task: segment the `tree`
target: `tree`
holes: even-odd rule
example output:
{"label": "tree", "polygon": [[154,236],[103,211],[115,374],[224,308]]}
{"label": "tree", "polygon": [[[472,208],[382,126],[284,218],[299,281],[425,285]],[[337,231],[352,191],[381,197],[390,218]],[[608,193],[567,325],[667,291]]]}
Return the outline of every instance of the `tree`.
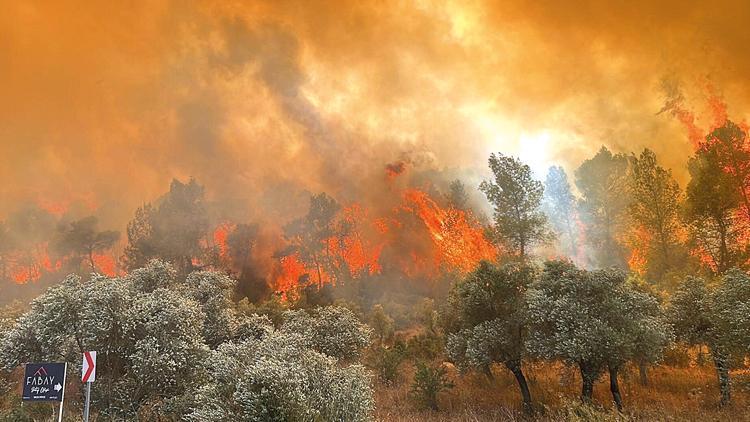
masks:
{"label": "tree", "polygon": [[357,321],[352,312],[342,308],[318,309],[310,314],[286,314],[283,329],[275,330],[269,317],[238,313],[230,299],[235,282],[222,274],[210,271],[195,272],[183,279],[170,264],[155,260],[123,277],[109,278],[94,274],[85,283],[78,275],[71,275],[32,302],[30,310],[13,321],[0,320],[0,365],[10,372],[24,362],[41,360],[65,361],[78,366],[83,350],[98,350],[97,387],[93,392],[92,405],[101,419],[114,420],[255,420],[369,420],[373,405],[369,374],[359,365],[344,366],[334,355],[346,359],[356,356],[369,341],[369,328]]}
{"label": "tree", "polygon": [[591,401],[594,383],[605,369],[609,371],[610,389],[617,407],[621,408],[622,402],[619,390],[618,375],[624,363],[630,360],[641,360],[649,355],[654,359],[658,357],[663,349],[671,340],[672,334],[655,298],[636,289],[626,282],[624,274],[617,269],[590,271],[583,270],[566,261],[548,261],[541,276],[528,291],[528,312],[530,325],[528,341],[528,348],[532,354],[545,359],[559,359],[578,366],[582,377],[582,400],[587,403]]}
{"label": "tree", "polygon": [[447,371],[445,367],[441,366],[433,366],[419,360],[416,364],[416,371],[413,384],[411,388],[410,395],[419,405],[434,411],[439,410],[437,398],[439,393],[445,390],[452,389],[453,385],[447,378]]}
{"label": "tree", "polygon": [[727,176],[736,190],[739,197],[744,219],[750,221],[750,149],[747,144],[747,135],[744,129],[728,119],[721,127],[716,128],[710,133],[705,138],[700,144],[698,150],[698,154],[709,154],[714,156],[718,166]]}
{"label": "tree", "polygon": [[505,247],[513,254],[524,259],[532,246],[549,241],[552,236],[547,226],[547,219],[540,207],[544,191],[542,183],[533,179],[530,167],[515,158],[493,153],[489,159],[489,165],[494,175],[494,181],[483,181],[480,185],[480,190],[484,192],[494,209],[494,225],[491,230],[495,241]]}
{"label": "tree", "polygon": [[544,207],[553,229],[557,234],[564,252],[567,257],[576,257],[578,253],[578,229],[576,226],[576,199],[572,192],[565,170],[560,166],[551,166],[545,179],[544,202]]}
{"label": "tree", "polygon": [[209,376],[208,382],[197,390],[192,409],[184,418],[189,421],[219,421],[226,422],[238,420],[255,421],[369,421],[374,407],[373,390],[368,372],[360,365],[341,366],[335,359],[308,348],[304,337],[292,333],[276,331],[268,324],[259,338],[224,343],[205,361]]}
{"label": "tree", "polygon": [[95,253],[101,253],[112,248],[119,239],[119,233],[116,231],[99,231],[97,227],[98,225],[98,219],[94,216],[90,216],[74,221],[58,225],[57,235],[54,241],[54,248],[64,256],[70,256],[78,265],[83,259],[87,260],[92,272],[96,272],[97,268],[94,259]]}
{"label": "tree", "polygon": [[618,240],[623,231],[627,207],[630,201],[627,189],[627,178],[628,160],[624,154],[612,154],[606,147],[602,147],[594,157],[583,162],[575,172],[575,183],[582,196],[579,202],[579,207],[585,224],[586,238],[594,252],[594,263],[600,267],[616,266],[620,268],[627,268],[625,250]]}
{"label": "tree", "polygon": [[450,183],[449,187],[449,191],[446,197],[449,206],[458,210],[467,210],[468,206],[468,200],[469,198],[464,185],[459,179],[455,179]]}
{"label": "tree", "polygon": [[685,219],[689,227],[690,241],[703,263],[715,274],[721,274],[733,267],[743,265],[750,256],[750,249],[747,243],[741,240],[748,234],[748,221],[742,214],[741,205],[743,201],[742,192],[737,186],[737,178],[725,170],[727,158],[723,156],[724,151],[715,143],[704,143],[694,157],[689,160],[688,167],[691,178],[686,190]]}
{"label": "tree", "polygon": [[381,304],[377,304],[372,307],[370,321],[370,325],[372,328],[378,345],[380,346],[384,345],[387,341],[393,337],[394,331],[394,320],[385,311]]}
{"label": "tree", "polygon": [[194,269],[193,259],[201,256],[203,249],[201,242],[208,230],[208,218],[204,203],[204,188],[192,178],[187,184],[175,179],[171,183],[169,192],[159,199],[156,205],[147,204],[137,209],[135,217],[127,226],[128,243],[123,259],[126,268],[130,270],[141,267],[151,260],[157,258],[165,260],[173,264],[180,274],[186,275]]}
{"label": "tree", "polygon": [[629,181],[629,185],[632,201],[628,207],[629,214],[636,224],[647,233],[651,241],[646,245],[647,269],[648,278],[655,281],[663,281],[667,272],[676,267],[679,262],[684,262],[685,258],[680,251],[678,233],[681,224],[679,213],[681,191],[671,172],[658,165],[655,154],[650,149],[645,149],[640,156],[631,158],[631,171]]}
{"label": "tree", "polygon": [[209,347],[214,348],[220,344],[233,338],[238,319],[231,297],[236,285],[236,281],[224,275],[214,271],[201,271],[191,273],[185,280],[184,285],[185,289],[184,294],[199,304],[204,314],[203,330],[202,334],[204,340]]}
{"label": "tree", "polygon": [[284,322],[280,328],[282,332],[301,334],[307,341],[308,347],[326,355],[343,360],[351,360],[358,357],[363,349],[371,343],[372,329],[358,320],[352,311],[346,308],[337,306],[328,306],[307,310],[291,310],[284,313]]}
{"label": "tree", "polygon": [[267,297],[270,292],[270,287],[263,276],[258,272],[257,268],[253,265],[252,256],[258,240],[258,234],[259,228],[257,224],[238,224],[227,236],[226,242],[232,273],[236,276],[238,281],[237,286],[240,293],[254,302],[258,302]]}
{"label": "tree", "polygon": [[84,283],[79,276],[70,276],[33,301],[31,307],[4,337],[0,349],[0,361],[6,369],[12,369],[24,362],[40,360],[66,361],[74,365],[79,364],[81,353],[87,350],[98,350],[97,388],[92,398],[92,404],[102,417],[117,419],[134,419],[138,414],[147,419],[144,411],[167,414],[180,415],[180,410],[176,408],[182,397],[201,381],[201,367],[208,349],[202,336],[205,314],[198,303],[181,293],[171,267],[155,261],[145,268],[137,270],[123,278],[108,278],[96,275]]}
{"label": "tree", "polygon": [[731,269],[724,274],[719,283],[713,290],[709,289],[701,278],[687,277],[671,298],[669,310],[671,322],[679,339],[693,345],[708,345],[717,371],[722,405],[729,403],[731,397],[730,362],[733,357],[746,355],[750,350],[750,323],[747,318],[750,313],[750,276],[738,269]]}
{"label": "tree", "polygon": [[303,261],[314,266],[316,271],[318,288],[322,288],[323,282],[323,273],[326,268],[331,272],[331,259],[328,239],[335,235],[335,218],[340,208],[337,202],[325,193],[311,196],[309,212],[303,217],[293,221],[284,227],[285,237],[291,242],[293,250],[297,253]]}
{"label": "tree", "polygon": [[526,290],[534,279],[536,272],[534,268],[525,264],[513,263],[502,266],[497,266],[483,260],[479,266],[462,281],[454,287],[449,296],[443,314],[443,323],[447,336],[447,349],[449,357],[460,366],[488,369],[494,363],[500,363],[513,373],[518,384],[525,410],[530,412],[532,403],[529,389],[522,368],[522,361],[525,355],[526,327]]}
{"label": "tree", "polygon": [[16,240],[15,240],[8,224],[0,220],[0,282],[4,281],[8,279],[8,272],[10,265],[11,255],[16,246]]}

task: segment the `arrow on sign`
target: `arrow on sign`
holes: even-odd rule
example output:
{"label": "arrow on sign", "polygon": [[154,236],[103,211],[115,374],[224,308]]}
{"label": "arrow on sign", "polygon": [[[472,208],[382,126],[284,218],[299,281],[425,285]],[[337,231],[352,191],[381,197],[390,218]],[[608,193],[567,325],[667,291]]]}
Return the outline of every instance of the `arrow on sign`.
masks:
{"label": "arrow on sign", "polygon": [[57,383],[59,384],[54,385],[54,390],[59,392],[62,388],[61,384]]}
{"label": "arrow on sign", "polygon": [[92,382],[95,380],[96,368],[96,351],[91,351],[89,352],[84,352],[82,370],[82,382]]}

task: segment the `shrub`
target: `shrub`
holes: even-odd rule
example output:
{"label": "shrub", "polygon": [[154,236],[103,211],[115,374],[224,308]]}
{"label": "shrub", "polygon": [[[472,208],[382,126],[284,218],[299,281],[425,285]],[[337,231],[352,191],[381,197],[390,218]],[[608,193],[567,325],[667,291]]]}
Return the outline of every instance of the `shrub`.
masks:
{"label": "shrub", "polygon": [[390,348],[379,347],[372,351],[371,358],[372,366],[375,370],[380,382],[387,385],[392,385],[399,381],[400,371],[399,373],[399,368],[405,357],[405,351],[404,346],[400,347],[395,346]]}
{"label": "shrub", "polygon": [[251,339],[236,343],[225,343],[218,348],[207,361],[210,382],[198,389],[193,408],[185,419],[192,421],[232,421],[236,420],[257,421],[369,421],[374,405],[372,388],[369,374],[361,365],[339,366],[336,359],[307,348],[306,340],[300,335],[277,331],[260,340]]}
{"label": "shrub", "polygon": [[436,366],[425,363],[419,360],[416,364],[416,371],[414,381],[411,387],[410,395],[418,406],[436,411],[438,410],[438,394],[446,390],[453,388],[453,384],[448,380],[446,367],[441,366]]}
{"label": "shrub", "polygon": [[287,311],[284,315],[285,320],[280,329],[281,331],[300,334],[308,343],[310,347],[329,356],[341,359],[352,359],[359,356],[363,348],[369,345],[372,331],[368,326],[360,322],[350,309],[334,306],[314,308],[310,311],[302,310]]}
{"label": "shrub", "polygon": [[683,344],[675,343],[666,348],[664,352],[663,363],[666,365],[675,367],[680,368],[686,368],[690,366],[691,359],[688,348]]}
{"label": "shrub", "polygon": [[432,360],[441,355],[444,349],[444,342],[442,337],[434,333],[428,332],[426,333],[419,334],[409,339],[407,343],[407,352],[409,356],[415,359]]}
{"label": "shrub", "polygon": [[394,321],[384,310],[383,305],[377,304],[373,306],[370,318],[370,324],[374,332],[374,334],[379,344],[384,344],[393,339],[394,331]]}

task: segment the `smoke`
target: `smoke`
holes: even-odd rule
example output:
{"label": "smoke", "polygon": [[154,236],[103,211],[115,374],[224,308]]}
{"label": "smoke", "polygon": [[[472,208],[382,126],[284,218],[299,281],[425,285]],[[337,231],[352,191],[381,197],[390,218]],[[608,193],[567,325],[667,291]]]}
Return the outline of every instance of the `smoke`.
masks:
{"label": "smoke", "polygon": [[339,2],[281,1],[247,3],[154,1],[100,5],[72,0],[56,2],[18,2],[7,4],[0,19],[0,125],[0,220],[30,203],[81,215],[96,212],[104,228],[123,229],[136,207],[161,195],[173,177],[198,179],[220,214],[214,218],[241,221],[287,221],[304,213],[309,192],[326,191],[342,203],[357,201],[388,209],[389,183],[382,170],[390,163],[409,162],[408,178],[444,181],[460,176],[472,190],[486,174],[486,157],[493,151],[520,154],[524,143],[542,134],[550,139],[539,146],[543,165],[562,164],[569,172],[604,143],[616,151],[636,151],[648,146],[683,181],[691,142],[680,123],[660,112],[666,100],[662,80],[675,80],[694,107],[704,103],[706,79],[719,89],[731,112],[741,121],[748,109],[750,58],[745,52],[750,41],[748,2],[646,2],[561,4],[557,2]]}

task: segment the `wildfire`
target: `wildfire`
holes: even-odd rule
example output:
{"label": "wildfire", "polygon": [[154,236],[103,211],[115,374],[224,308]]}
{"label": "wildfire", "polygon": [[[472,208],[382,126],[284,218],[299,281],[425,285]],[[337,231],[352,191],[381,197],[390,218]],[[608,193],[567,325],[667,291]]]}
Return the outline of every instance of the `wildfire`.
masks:
{"label": "wildfire", "polygon": [[110,277],[113,277],[117,275],[117,271],[116,264],[114,259],[111,255],[103,254],[93,254],[92,257],[94,263],[97,269],[100,273]]}
{"label": "wildfire", "polygon": [[37,281],[46,273],[50,273],[58,271],[62,268],[62,260],[53,260],[48,253],[48,243],[44,242],[37,245],[25,254],[16,254],[15,259],[10,263],[9,268],[10,277],[16,284],[24,284]]}
{"label": "wildfire", "polygon": [[390,163],[385,166],[386,176],[389,181],[392,181],[406,170],[406,163],[402,161],[398,161],[400,162]]}
{"label": "wildfire", "polygon": [[213,239],[214,243],[218,249],[220,259],[224,260],[228,259],[228,250],[227,239],[229,235],[236,227],[236,225],[232,223],[226,222],[221,224],[214,230],[213,235]]}
{"label": "wildfire", "polygon": [[[412,188],[402,192],[400,205],[393,210],[391,215],[371,217],[367,209],[360,204],[352,204],[342,210],[340,219],[350,230],[324,240],[326,255],[324,260],[328,265],[312,265],[303,261],[297,253],[287,255],[281,258],[278,264],[277,275],[272,279],[275,291],[289,292],[300,286],[318,282],[335,284],[340,277],[359,278],[363,276],[378,274],[383,270],[382,256],[384,250],[389,250],[388,257],[395,257],[389,268],[396,264],[395,270],[410,278],[421,276],[434,277],[443,266],[463,272],[471,271],[482,259],[495,260],[498,251],[486,238],[481,227],[463,210],[442,207],[424,191]],[[403,245],[400,239],[415,237],[405,231],[415,228],[400,220],[407,216],[417,217],[418,227],[424,228],[428,244],[415,245],[413,250]]]}
{"label": "wildfire", "polygon": [[[707,108],[711,116],[711,120],[706,130],[702,130],[697,126],[695,116],[683,106],[681,96],[668,102],[663,110],[668,110],[684,124],[688,131],[688,135],[693,143],[696,152],[716,151],[723,166],[723,171],[735,181],[736,187],[744,200],[739,210],[733,214],[733,218],[737,223],[739,233],[737,241],[744,245],[750,245],[750,199],[750,168],[745,159],[737,159],[737,154],[750,156],[750,145],[748,145],[748,125],[745,121],[737,125],[729,121],[726,103],[716,92],[711,84],[707,83],[705,87],[707,94]],[[697,258],[700,263],[714,272],[718,270],[716,259],[705,245],[697,245],[690,253]],[[724,131],[723,136],[715,134],[716,129]]]}
{"label": "wildfire", "polygon": [[630,235],[627,243],[629,243],[631,248],[628,263],[630,270],[642,276],[646,273],[648,261],[648,249],[652,239],[651,234],[643,226],[637,226]]}
{"label": "wildfire", "polygon": [[405,208],[418,215],[427,228],[434,242],[440,261],[445,263],[464,272],[471,271],[480,260],[494,260],[497,253],[495,247],[485,238],[483,230],[470,223],[464,211],[452,208],[443,209],[424,192],[416,189],[409,189],[404,194]]}
{"label": "wildfire", "polygon": [[311,272],[300,259],[298,254],[294,254],[285,256],[280,259],[279,264],[279,275],[274,278],[274,290],[281,293],[286,300],[290,295],[297,291],[297,287],[306,282],[310,277]]}

